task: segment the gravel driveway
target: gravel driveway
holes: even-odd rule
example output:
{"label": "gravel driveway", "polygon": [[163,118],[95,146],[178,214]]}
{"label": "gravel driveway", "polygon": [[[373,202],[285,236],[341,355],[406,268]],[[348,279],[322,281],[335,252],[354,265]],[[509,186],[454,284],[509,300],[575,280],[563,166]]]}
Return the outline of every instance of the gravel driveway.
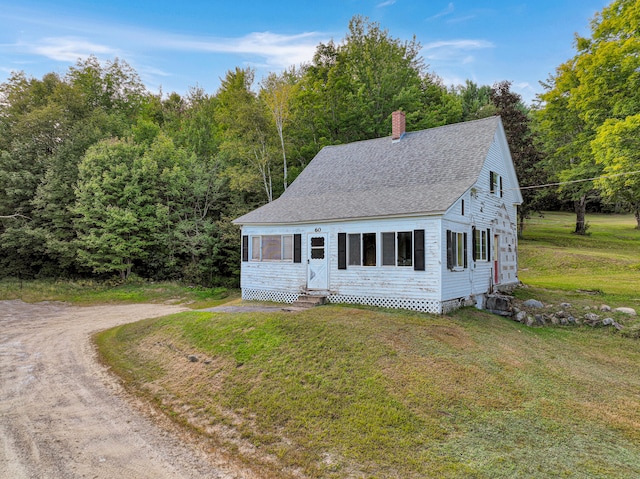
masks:
{"label": "gravel driveway", "polygon": [[117,381],[97,362],[89,339],[92,332],[140,319],[161,316],[181,311],[181,307],[155,304],[76,307],[58,303],[27,304],[18,300],[0,302],[0,477],[16,479],[112,478],[121,479],[150,478],[243,478],[251,476],[189,441],[171,432],[168,425],[161,426],[139,412],[143,405],[136,406],[123,392]]}

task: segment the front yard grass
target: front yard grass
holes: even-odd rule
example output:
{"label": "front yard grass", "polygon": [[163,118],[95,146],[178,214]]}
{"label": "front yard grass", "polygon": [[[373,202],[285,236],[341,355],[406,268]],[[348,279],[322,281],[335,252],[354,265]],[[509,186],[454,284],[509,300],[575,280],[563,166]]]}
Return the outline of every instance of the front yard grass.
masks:
{"label": "front yard grass", "polygon": [[616,303],[632,303],[625,306],[640,306],[640,230],[635,229],[636,222],[633,215],[621,215],[587,214],[587,221],[589,225],[588,234],[584,236],[574,234],[575,217],[572,213],[548,212],[541,217],[535,216],[527,222],[524,233],[524,239],[519,241],[519,279],[527,285],[554,290],[574,292],[579,289],[601,294],[602,300]]}
{"label": "front yard grass", "polygon": [[464,309],[448,317],[396,311],[326,306],[299,313],[247,313],[239,314],[195,312],[124,326],[97,336],[101,351],[119,351],[113,367],[128,378],[130,390],[151,398],[168,413],[198,432],[203,440],[243,461],[262,477],[361,478],[501,478],[524,477],[621,478],[640,476],[640,376],[636,373],[640,355],[640,342],[607,331],[584,328],[532,328],[473,309]]}
{"label": "front yard grass", "polygon": [[79,305],[86,305],[116,303],[154,303],[167,302],[186,305],[194,309],[211,307],[240,298],[239,291],[225,288],[207,288],[196,286],[190,286],[171,281],[155,282],[136,279],[122,283],[84,279],[79,280],[53,279],[21,280],[17,278],[5,278],[0,280],[0,300],[11,300],[18,299],[28,302],[53,301],[61,301]]}

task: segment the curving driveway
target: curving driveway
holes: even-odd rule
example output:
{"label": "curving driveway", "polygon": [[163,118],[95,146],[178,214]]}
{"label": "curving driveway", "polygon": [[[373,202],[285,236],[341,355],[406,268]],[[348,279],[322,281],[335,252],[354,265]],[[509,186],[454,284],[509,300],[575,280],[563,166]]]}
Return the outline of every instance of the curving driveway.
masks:
{"label": "curving driveway", "polygon": [[89,338],[92,332],[128,322],[175,313],[184,309],[176,306],[154,304],[76,307],[60,303],[28,304],[18,300],[0,301],[0,477],[16,479],[112,478],[123,479],[150,478],[230,478],[251,477],[244,471],[238,470],[214,454],[200,449],[192,442],[151,421],[134,406],[131,399],[125,399],[120,386],[97,361]]}

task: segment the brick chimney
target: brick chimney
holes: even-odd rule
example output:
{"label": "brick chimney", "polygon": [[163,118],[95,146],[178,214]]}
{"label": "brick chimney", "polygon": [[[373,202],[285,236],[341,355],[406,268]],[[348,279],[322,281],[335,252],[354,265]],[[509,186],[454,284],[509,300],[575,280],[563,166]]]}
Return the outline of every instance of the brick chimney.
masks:
{"label": "brick chimney", "polygon": [[392,140],[399,140],[405,133],[406,122],[405,118],[407,117],[403,111],[394,111],[392,114]]}

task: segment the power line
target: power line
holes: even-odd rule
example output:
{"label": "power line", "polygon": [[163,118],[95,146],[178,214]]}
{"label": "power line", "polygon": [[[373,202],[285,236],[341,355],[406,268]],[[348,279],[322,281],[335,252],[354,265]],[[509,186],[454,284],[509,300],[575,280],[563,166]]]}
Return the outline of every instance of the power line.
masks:
{"label": "power line", "polygon": [[640,174],[640,170],[638,171],[612,174],[608,175],[601,175],[596,177],[584,179],[566,181],[562,182],[552,183],[541,185],[528,186],[524,186],[519,188],[521,190],[542,188],[554,186],[559,186],[584,182],[591,181],[604,178],[608,178],[631,175]]}

